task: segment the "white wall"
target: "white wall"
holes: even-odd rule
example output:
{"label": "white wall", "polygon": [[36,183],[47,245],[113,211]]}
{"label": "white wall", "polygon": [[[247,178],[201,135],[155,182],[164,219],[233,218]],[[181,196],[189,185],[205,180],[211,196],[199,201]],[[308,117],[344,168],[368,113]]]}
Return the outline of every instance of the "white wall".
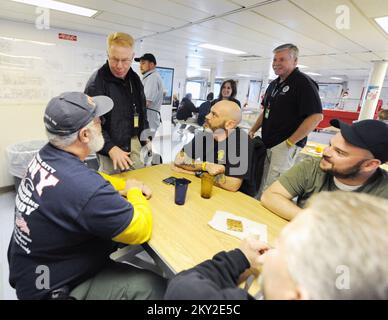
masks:
{"label": "white wall", "polygon": [[[50,98],[66,91],[83,91],[86,83],[92,72],[101,66],[106,60],[106,36],[57,29],[37,30],[34,25],[23,23],[18,23],[0,19],[0,37],[4,37],[45,42],[56,44],[52,46],[45,46],[27,42],[13,41],[0,38],[0,108],[0,116],[2,120],[0,128],[0,187],[8,186],[13,184],[13,178],[8,172],[8,162],[5,149],[8,145],[25,141],[45,139],[43,120],[43,111]],[[185,74],[175,69],[173,93],[178,91],[182,97]],[[77,35],[77,42],[66,41],[57,39],[59,32]],[[171,106],[162,106],[162,118],[167,120],[171,119]],[[165,67],[174,67],[172,63],[158,58],[158,65]],[[182,88],[177,88],[179,81]],[[134,66],[135,72],[139,68]]]}
{"label": "white wall", "polygon": [[356,111],[359,103],[362,92],[363,89],[365,84],[365,80],[349,80],[348,83],[347,87],[349,90],[349,95],[346,101],[344,110],[355,111]]}

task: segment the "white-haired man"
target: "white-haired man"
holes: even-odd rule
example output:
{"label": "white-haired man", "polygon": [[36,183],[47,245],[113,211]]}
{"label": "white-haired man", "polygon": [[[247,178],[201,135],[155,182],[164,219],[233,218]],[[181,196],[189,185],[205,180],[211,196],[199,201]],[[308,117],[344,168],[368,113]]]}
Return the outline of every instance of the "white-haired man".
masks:
{"label": "white-haired man", "polygon": [[272,66],[274,71],[278,78],[271,82],[266,91],[262,103],[263,111],[250,130],[248,134],[252,137],[259,128],[262,128],[262,139],[268,150],[269,163],[267,167],[267,174],[263,177],[262,190],[264,190],[274,182],[284,172],[292,167],[299,152],[305,146],[308,134],[315,129],[319,122],[323,119],[321,102],[318,91],[318,84],[307,75],[299,71],[297,66],[299,50],[294,44],[285,44],[278,47],[273,50],[274,55]]}
{"label": "white-haired man", "polygon": [[252,299],[253,297],[237,286],[240,276],[251,268],[258,272],[258,267],[263,266],[260,276],[261,290],[265,299],[288,300],[321,299],[335,300],[350,299],[388,299],[388,256],[388,236],[386,229],[388,222],[388,201],[364,194],[350,194],[340,191],[334,192],[323,192],[314,196],[307,208],[283,229],[273,249],[253,238],[249,238],[243,241],[239,249],[227,252],[220,252],[212,260],[208,260],[191,269],[182,272],[170,281],[164,299],[210,299],[214,300],[239,299]]}
{"label": "white-haired man", "polygon": [[118,243],[139,244],[149,240],[152,229],[152,217],[150,207],[145,197],[151,196],[151,190],[139,181],[129,179],[120,191],[127,201],[98,173],[86,167],[83,161],[90,153],[100,150],[104,144],[99,117],[111,110],[114,102],[106,96],[89,97],[81,92],[67,92],[50,100],[45,110],[44,121],[49,143],[43,147],[31,162],[21,183],[16,198],[15,225],[8,252],[11,286],[15,288],[19,299],[65,299],[70,297],[78,299],[159,299],[164,291],[164,280],[152,273],[112,261],[109,256],[117,247]]}

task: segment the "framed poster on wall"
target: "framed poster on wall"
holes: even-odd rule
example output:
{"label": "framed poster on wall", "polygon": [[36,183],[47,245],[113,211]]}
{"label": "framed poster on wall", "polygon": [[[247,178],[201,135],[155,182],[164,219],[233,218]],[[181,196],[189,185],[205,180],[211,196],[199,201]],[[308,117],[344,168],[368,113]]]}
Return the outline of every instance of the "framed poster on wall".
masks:
{"label": "framed poster on wall", "polygon": [[160,75],[162,79],[164,91],[163,98],[163,105],[168,105],[172,103],[173,80],[174,74],[174,69],[172,68],[160,67],[156,67],[156,68]]}

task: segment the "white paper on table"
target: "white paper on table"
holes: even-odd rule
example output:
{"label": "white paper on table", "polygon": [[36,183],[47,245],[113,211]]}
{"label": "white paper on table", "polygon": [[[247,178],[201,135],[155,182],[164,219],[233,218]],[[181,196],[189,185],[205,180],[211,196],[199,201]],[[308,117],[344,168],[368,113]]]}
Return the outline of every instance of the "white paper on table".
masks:
{"label": "white paper on table", "polygon": [[[233,214],[228,212],[222,211],[216,211],[216,212],[212,219],[208,223],[211,227],[217,230],[228,234],[236,237],[240,239],[244,239],[250,235],[257,235],[260,237],[260,241],[267,242],[267,226],[263,224],[257,223],[250,220]],[[228,230],[227,225],[227,219],[238,220],[242,222],[243,228],[243,232]]]}

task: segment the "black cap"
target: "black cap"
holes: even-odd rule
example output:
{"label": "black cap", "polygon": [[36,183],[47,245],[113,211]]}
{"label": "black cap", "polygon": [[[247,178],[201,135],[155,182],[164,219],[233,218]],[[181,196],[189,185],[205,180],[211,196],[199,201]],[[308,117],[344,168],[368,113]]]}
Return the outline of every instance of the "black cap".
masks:
{"label": "black cap", "polygon": [[69,135],[76,132],[85,126],[95,118],[101,116],[110,111],[113,107],[113,103],[112,99],[106,96],[96,96],[91,98],[95,105],[95,106],[89,103],[87,95],[81,92],[65,92],[58,96],[51,99],[46,108],[44,116],[44,121],[47,131],[54,134],[64,136]]}
{"label": "black cap", "polygon": [[377,160],[378,159],[384,164],[388,159],[388,124],[381,121],[375,120],[364,120],[356,122],[351,125],[342,122],[337,119],[334,119],[329,122],[333,126],[340,129],[342,135],[347,142],[355,146],[365,149],[369,150],[374,156]]}
{"label": "black cap", "polygon": [[156,64],[156,59],[154,55],[150,53],[147,53],[143,54],[143,56],[133,59],[137,62],[140,62],[142,60],[146,60],[150,62],[153,62],[156,66],[157,62]]}

